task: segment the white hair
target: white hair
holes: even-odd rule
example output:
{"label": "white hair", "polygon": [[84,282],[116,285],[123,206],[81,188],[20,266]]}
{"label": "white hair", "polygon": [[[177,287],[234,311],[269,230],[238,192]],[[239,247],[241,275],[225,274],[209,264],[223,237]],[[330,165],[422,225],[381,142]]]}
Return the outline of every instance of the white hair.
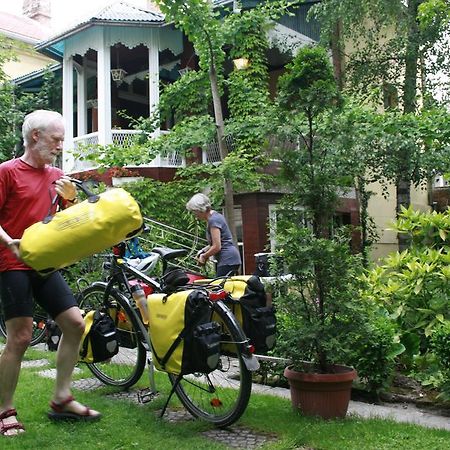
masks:
{"label": "white hair", "polygon": [[205,195],[201,193],[199,193],[192,196],[192,198],[187,202],[186,207],[186,209],[192,212],[205,212],[210,210],[211,208],[211,202],[209,198]]}
{"label": "white hair", "polygon": [[38,130],[42,131],[46,130],[48,126],[56,121],[61,121],[63,124],[63,118],[61,114],[55,111],[45,110],[36,110],[26,115],[22,127],[22,134],[25,147],[31,143],[31,135],[34,130]]}

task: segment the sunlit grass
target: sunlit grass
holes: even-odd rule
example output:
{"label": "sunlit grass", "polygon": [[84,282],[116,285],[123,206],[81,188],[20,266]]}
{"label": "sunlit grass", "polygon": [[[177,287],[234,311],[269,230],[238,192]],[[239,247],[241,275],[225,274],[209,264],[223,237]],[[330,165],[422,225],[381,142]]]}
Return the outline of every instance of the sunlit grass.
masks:
{"label": "sunlit grass", "polygon": [[[160,394],[154,401],[144,404],[138,404],[130,400],[114,399],[109,394],[119,391],[113,388],[104,387],[90,391],[74,391],[75,398],[104,413],[101,421],[93,423],[53,423],[48,420],[47,413],[55,381],[37,374],[43,367],[22,369],[15,402],[20,418],[26,428],[26,434],[12,438],[0,437],[0,448],[9,449],[88,449],[111,449],[192,450],[213,450],[230,448],[208,439],[200,433],[212,428],[208,423],[194,420],[178,423],[170,423],[157,417],[166,399],[170,388],[166,374],[157,373],[157,384]],[[424,449],[441,450],[450,449],[450,432],[436,430],[384,420],[367,420],[350,416],[344,420],[328,421],[306,418],[294,413],[288,400],[274,397],[253,394],[246,412],[237,424],[255,431],[276,434],[277,440],[259,448],[270,449],[363,450],[420,450]],[[54,367],[55,353],[29,348],[25,359],[49,359],[49,367]],[[89,378],[93,376],[85,365],[80,365],[81,372],[76,378]],[[148,387],[148,376],[146,371],[135,389]],[[182,408],[175,398],[170,402],[170,407]]]}

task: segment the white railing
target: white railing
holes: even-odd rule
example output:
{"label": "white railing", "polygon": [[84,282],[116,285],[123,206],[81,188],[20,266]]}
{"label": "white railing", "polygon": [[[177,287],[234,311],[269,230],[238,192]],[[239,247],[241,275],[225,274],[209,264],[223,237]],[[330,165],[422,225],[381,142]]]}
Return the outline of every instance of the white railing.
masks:
{"label": "white railing", "polygon": [[73,140],[74,149],[73,150],[73,158],[74,156],[73,166],[70,172],[80,172],[89,170],[94,169],[98,166],[94,161],[84,160],[80,160],[76,154],[83,154],[84,157],[88,155],[92,152],[92,148],[98,145],[99,141],[99,132],[93,132],[82,136],[75,137]]}
{"label": "white railing", "polygon": [[143,131],[137,130],[112,129],[111,133],[112,137],[112,144],[120,146],[127,148],[132,146],[134,142],[134,136],[145,134]]}
{"label": "white railing", "polygon": [[[202,152],[202,163],[217,163],[221,161],[221,157],[219,147],[218,141],[216,140],[207,145]],[[234,150],[234,141],[232,135],[225,136],[225,142],[229,151]]]}
{"label": "white railing", "polygon": [[99,141],[98,138],[99,135],[98,130],[97,132],[93,132],[82,136],[76,137],[73,140],[75,149],[76,148],[83,146],[93,145],[97,145]]}
{"label": "white railing", "polygon": [[[99,166],[92,161],[77,159],[77,153],[82,154],[85,158],[99,143],[99,132],[94,132],[83,136],[79,136],[73,139],[74,147],[73,153],[75,157],[73,167],[71,172],[80,172],[93,169]],[[159,155],[154,159],[148,163],[140,166],[129,166],[132,167],[184,167],[186,163],[184,156],[179,151],[174,151],[163,155]],[[131,147],[134,143],[134,137],[143,133],[143,131],[135,130],[112,129],[111,134],[112,144],[126,148]],[[154,134],[148,135],[148,139],[152,139],[160,134],[169,133],[166,131],[162,130]]]}

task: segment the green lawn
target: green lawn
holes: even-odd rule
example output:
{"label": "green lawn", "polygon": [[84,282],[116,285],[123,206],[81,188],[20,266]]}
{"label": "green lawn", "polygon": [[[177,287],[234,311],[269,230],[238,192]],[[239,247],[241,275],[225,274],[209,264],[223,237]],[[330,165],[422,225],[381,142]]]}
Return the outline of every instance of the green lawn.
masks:
{"label": "green lawn", "polygon": [[[27,368],[22,370],[16,397],[16,404],[20,420],[26,425],[26,434],[12,438],[0,437],[0,449],[7,449],[99,449],[117,450],[122,449],[181,450],[185,449],[206,450],[231,448],[206,438],[201,433],[212,428],[209,424],[199,421],[188,421],[181,423],[170,423],[157,417],[155,412],[161,408],[167,395],[168,385],[162,373],[157,381],[162,394],[154,401],[141,406],[126,400],[113,399],[105,395],[116,391],[106,387],[91,391],[74,391],[77,399],[102,412],[104,416],[101,421],[92,423],[51,423],[46,415],[54,381],[37,375],[42,368]],[[423,428],[419,426],[402,424],[386,420],[368,420],[352,417],[337,421],[324,421],[305,418],[293,413],[289,400],[254,394],[245,414],[237,425],[253,430],[276,435],[276,441],[259,448],[263,449],[366,450],[396,449],[407,450],[441,450],[450,449],[450,432]],[[54,361],[54,354],[31,349],[27,353],[27,359],[46,358]],[[87,367],[81,366],[83,373],[77,377],[90,377]],[[140,383],[140,387],[145,387],[146,373]],[[178,401],[172,400],[170,407],[175,408]]]}

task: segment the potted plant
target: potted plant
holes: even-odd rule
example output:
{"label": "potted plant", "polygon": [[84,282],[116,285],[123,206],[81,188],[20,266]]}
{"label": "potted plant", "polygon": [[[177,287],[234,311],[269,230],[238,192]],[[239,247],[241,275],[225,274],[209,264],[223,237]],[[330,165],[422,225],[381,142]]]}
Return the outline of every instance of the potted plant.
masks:
{"label": "potted plant", "polygon": [[[292,277],[282,295],[275,299],[278,308],[280,333],[284,337],[276,352],[292,359],[292,365],[285,370],[291,389],[293,406],[307,415],[317,415],[327,418],[345,416],[349,402],[352,380],[357,376],[354,369],[338,363],[350,361],[355,338],[364,326],[364,306],[358,301],[360,258],[351,252],[349,229],[336,226],[336,208],[348,182],[352,180],[352,155],[339,140],[337,135],[339,115],[342,101],[333,76],[333,71],[326,51],[319,47],[303,47],[298,53],[279,82],[278,117],[280,124],[278,135],[282,137],[279,155],[281,168],[280,177],[287,191],[277,211],[277,244],[285,266]],[[312,386],[312,393],[297,392],[297,388],[303,389],[316,379],[320,380],[325,387]],[[319,393],[320,399],[311,398]]]}
{"label": "potted plant", "polygon": [[356,376],[356,372],[349,364],[353,362],[352,345],[359,336],[364,334],[359,330],[365,326],[363,306],[358,304],[359,292],[355,282],[358,264],[354,265],[348,250],[348,241],[336,236],[329,240],[308,235],[309,230],[292,230],[283,242],[285,250],[282,255],[293,277],[289,282],[287,293],[275,300],[279,313],[279,323],[280,331],[283,336],[278,353],[290,357],[292,364],[285,369],[284,374],[290,384],[292,404],[295,409],[300,408],[304,415],[317,415],[324,418],[345,417],[350,399],[352,383]]}

